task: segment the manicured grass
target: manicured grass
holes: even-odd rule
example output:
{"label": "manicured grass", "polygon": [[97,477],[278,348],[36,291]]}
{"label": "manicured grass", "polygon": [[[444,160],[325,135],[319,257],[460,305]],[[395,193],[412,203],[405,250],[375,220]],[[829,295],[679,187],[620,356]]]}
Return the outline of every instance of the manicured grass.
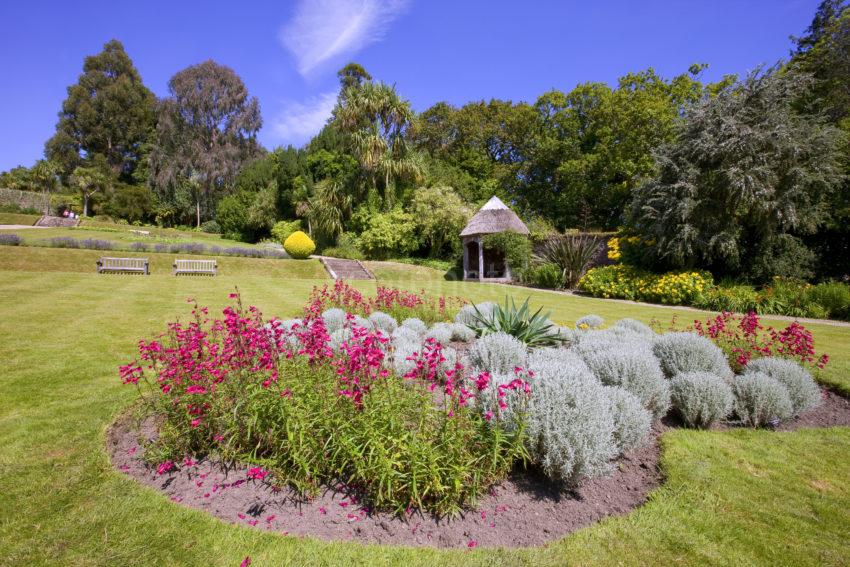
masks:
{"label": "manicured grass", "polygon": [[[777,433],[745,430],[729,432],[672,431],[664,435],[662,463],[667,479],[646,505],[626,516],[608,519],[543,548],[525,550],[484,550],[444,551],[325,542],[274,535],[227,524],[174,503],[112,470],[103,448],[105,427],[136,397],[133,388],[120,385],[115,368],[133,356],[138,338],[161,332],[167,321],[188,316],[187,295],[219,311],[236,283],[246,303],[257,305],[268,315],[296,315],[313,285],[327,280],[291,279],[240,264],[241,274],[207,278],[103,276],[60,269],[88,263],[97,251],[23,249],[24,258],[0,247],[0,369],[0,563],[12,565],[237,565],[248,555],[255,565],[315,564],[400,565],[611,565],[684,564],[843,565],[850,555],[850,485],[850,428]],[[496,286],[440,281],[399,281],[400,286],[480,299],[500,299],[511,290],[519,301],[527,295],[552,309],[555,320],[566,323],[593,311],[611,320],[625,316],[668,319],[676,312],[660,307],[634,306]],[[850,358],[850,328],[815,326],[817,344],[835,357],[828,377],[846,383]],[[60,258],[48,257],[51,271],[37,271],[42,257],[30,256],[35,252],[55,252]],[[375,282],[361,282],[362,289],[374,289]],[[284,262],[244,259],[247,263]]]}
{"label": "manicured grass", "polygon": [[[170,277],[173,263],[176,258],[203,259],[215,259],[218,266],[218,277],[236,278],[228,281],[231,286],[238,283],[238,278],[245,276],[257,276],[286,279],[325,279],[329,276],[318,260],[263,259],[223,256],[130,252],[126,251],[107,251],[27,247],[12,247],[2,246],[0,250],[0,269],[14,271],[96,273],[96,261],[103,256],[140,257],[148,258],[151,277],[165,276]],[[104,274],[100,277],[144,277],[133,275],[110,275]]]}
{"label": "manicured grass", "polygon": [[0,213],[0,225],[25,225],[29,226],[34,225],[36,221],[40,218],[39,215],[12,213]]}
{"label": "manicured grass", "polygon": [[408,281],[416,284],[423,281],[441,281],[446,279],[444,271],[428,267],[394,262],[364,261],[364,266],[371,271],[377,280]]}

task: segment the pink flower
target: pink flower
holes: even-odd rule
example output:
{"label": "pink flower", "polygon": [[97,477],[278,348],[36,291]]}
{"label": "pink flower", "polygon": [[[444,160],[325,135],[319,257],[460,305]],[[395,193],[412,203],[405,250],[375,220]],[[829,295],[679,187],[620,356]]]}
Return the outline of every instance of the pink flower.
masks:
{"label": "pink flower", "polygon": [[252,561],[250,557],[251,556],[246,556],[243,560],[240,565],[240,567],[248,567],[251,565]]}
{"label": "pink flower", "polygon": [[269,472],[260,467],[254,467],[249,469],[246,476],[250,479],[262,481],[269,473]]}
{"label": "pink flower", "polygon": [[467,547],[469,548],[473,548],[477,547],[478,544],[476,540],[471,540],[467,543]]}
{"label": "pink flower", "polygon": [[167,460],[159,465],[157,469],[157,474],[162,475],[174,469],[175,467],[174,462]]}

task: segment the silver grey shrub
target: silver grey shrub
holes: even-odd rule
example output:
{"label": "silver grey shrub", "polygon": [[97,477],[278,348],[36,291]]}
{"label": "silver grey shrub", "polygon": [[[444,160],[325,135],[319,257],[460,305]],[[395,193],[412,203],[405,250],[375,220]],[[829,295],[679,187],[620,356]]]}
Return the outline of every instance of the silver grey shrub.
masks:
{"label": "silver grey shrub", "polygon": [[605,388],[611,405],[611,413],[614,425],[613,434],[613,439],[620,453],[624,453],[645,444],[651,431],[652,415],[643,406],[639,398],[622,388],[609,386]]}
{"label": "silver grey shrub", "polygon": [[330,334],[329,347],[335,352],[340,351],[343,343],[351,339],[352,333],[348,327],[337,329],[337,330]]}
{"label": "silver grey shrub", "polygon": [[648,326],[640,321],[629,318],[625,318],[617,321],[612,328],[617,329],[625,329],[647,338],[651,339],[655,337],[656,333]]}
{"label": "silver grey shrub", "polygon": [[398,327],[391,333],[391,337],[393,341],[397,340],[402,339],[406,340],[410,342],[416,342],[420,341],[420,335],[416,331],[411,328],[403,325]]}
{"label": "silver grey shrub", "polygon": [[398,326],[397,320],[390,315],[380,311],[374,311],[368,318],[369,322],[371,323],[372,327],[380,331],[385,335],[390,335]]}
{"label": "silver grey shrub", "polygon": [[456,323],[451,324],[452,332],[452,340],[460,342],[469,342],[476,338],[476,332],[467,325]]}
{"label": "silver grey shrub", "polygon": [[733,375],[723,351],[708,339],[690,332],[674,332],[660,335],[654,340],[653,351],[666,375],[670,377],[687,372],[709,372],[725,378]]}
{"label": "silver grey shrub", "polygon": [[597,315],[593,314],[589,314],[582,317],[576,321],[576,329],[584,329],[586,328],[591,330],[595,329],[599,327],[604,323],[604,319]]}
{"label": "silver grey shrub", "polygon": [[324,311],[321,315],[323,319],[326,331],[330,334],[342,328],[346,323],[346,312],[339,308],[331,308]]}
{"label": "silver grey shrub", "polygon": [[468,361],[472,369],[479,371],[487,371],[493,374],[512,374],[515,367],[526,367],[527,351],[525,344],[514,337],[502,332],[498,332],[480,338],[473,343],[467,354]]}
{"label": "silver grey shrub", "polygon": [[793,411],[795,415],[819,405],[822,401],[820,390],[810,373],[797,363],[787,359],[771,357],[764,357],[750,362],[746,368],[746,373],[759,372],[766,374],[783,384],[788,392],[791,402]]}
{"label": "silver grey shrub", "polygon": [[578,351],[595,377],[605,385],[621,387],[638,397],[642,405],[656,418],[664,417],[670,406],[670,391],[668,382],[665,378],[658,361],[646,345],[639,341],[607,342],[588,349],[588,344]]}
{"label": "silver grey shrub", "polygon": [[453,327],[450,323],[438,322],[431,327],[425,335],[425,338],[432,338],[443,345],[447,345],[452,341]]}
{"label": "silver grey shrub", "polygon": [[732,389],[722,377],[706,372],[692,372],[680,374],[671,380],[671,396],[674,409],[688,426],[703,428],[707,428],[716,422],[724,419],[730,414],[733,404],[733,398]]}
{"label": "silver grey shrub", "polygon": [[427,332],[428,328],[426,324],[421,319],[415,318],[408,318],[403,320],[401,324],[402,327],[408,328],[414,331],[418,334],[423,335]]}
{"label": "silver grey shrub", "polygon": [[477,315],[476,307],[482,316],[489,317],[497,306],[497,304],[493,302],[483,302],[477,304],[473,307],[472,305],[464,305],[455,316],[454,322],[457,323],[467,325],[475,325]]}
{"label": "silver grey shrub", "polygon": [[529,454],[550,478],[570,484],[577,484],[582,478],[606,474],[610,469],[610,461],[620,453],[614,438],[614,424],[609,397],[604,386],[594,379],[582,361],[576,357],[574,366],[565,365],[563,361],[540,361],[531,368],[536,374],[527,413]]}
{"label": "silver grey shrub", "polygon": [[734,405],[735,413],[745,425],[760,427],[770,423],[775,420],[781,421],[787,419],[793,415],[793,407],[787,389],[780,382],[766,374],[758,372],[750,372],[734,378],[732,387],[735,400]]}
{"label": "silver grey shrub", "polygon": [[392,368],[397,376],[402,376],[415,368],[415,361],[407,360],[407,358],[422,352],[422,345],[418,340],[414,340],[404,337],[398,337],[392,340],[393,353],[391,357],[386,359],[389,363],[391,359]]}

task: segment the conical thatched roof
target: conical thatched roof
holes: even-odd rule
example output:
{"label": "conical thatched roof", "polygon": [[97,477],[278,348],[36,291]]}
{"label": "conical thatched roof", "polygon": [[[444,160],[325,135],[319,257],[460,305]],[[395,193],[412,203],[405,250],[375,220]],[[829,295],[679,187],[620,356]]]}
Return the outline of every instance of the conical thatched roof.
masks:
{"label": "conical thatched roof", "polygon": [[529,230],[516,214],[511,210],[497,197],[493,196],[472,218],[459,235],[463,237],[481,234],[489,234],[510,231],[525,235],[529,235]]}

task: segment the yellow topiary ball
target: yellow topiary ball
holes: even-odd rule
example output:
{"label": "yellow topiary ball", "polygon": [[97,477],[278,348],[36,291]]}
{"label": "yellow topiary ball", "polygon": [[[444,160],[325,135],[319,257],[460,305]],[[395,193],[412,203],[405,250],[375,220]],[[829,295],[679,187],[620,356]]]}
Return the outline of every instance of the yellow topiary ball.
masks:
{"label": "yellow topiary ball", "polygon": [[296,231],[286,238],[283,244],[286,252],[294,259],[307,259],[315,250],[316,246],[309,236],[302,231]]}

